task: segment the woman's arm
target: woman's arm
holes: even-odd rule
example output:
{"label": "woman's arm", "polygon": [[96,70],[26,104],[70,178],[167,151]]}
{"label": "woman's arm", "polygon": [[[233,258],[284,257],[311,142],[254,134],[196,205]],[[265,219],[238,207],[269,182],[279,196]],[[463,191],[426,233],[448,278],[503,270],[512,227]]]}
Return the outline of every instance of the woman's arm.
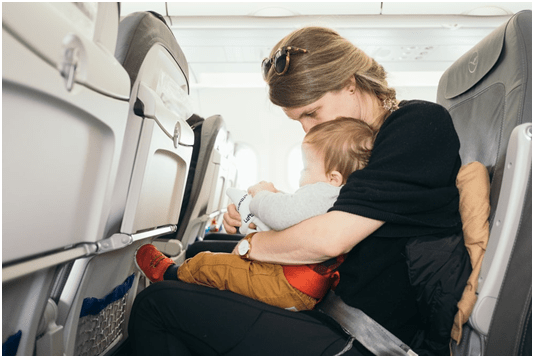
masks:
{"label": "woman's arm", "polygon": [[250,259],[258,261],[281,264],[309,264],[322,262],[348,252],[356,245],[380,227],[384,222],[340,211],[333,211],[326,214],[311,218],[285,230],[277,232],[271,231],[255,233],[251,241]]}

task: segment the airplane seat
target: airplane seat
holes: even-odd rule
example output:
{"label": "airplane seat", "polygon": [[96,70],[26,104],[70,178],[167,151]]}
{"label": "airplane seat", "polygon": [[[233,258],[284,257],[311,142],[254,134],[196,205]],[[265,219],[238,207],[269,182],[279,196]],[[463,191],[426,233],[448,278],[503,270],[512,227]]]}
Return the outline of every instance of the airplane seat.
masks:
{"label": "airplane seat", "polygon": [[187,207],[191,201],[191,197],[194,179],[198,161],[201,144],[202,126],[205,119],[195,114],[193,114],[187,121],[194,133],[194,143],[191,161],[184,194],[184,198],[182,204],[178,221],[178,223],[181,223],[187,211]]}
{"label": "airplane seat", "polygon": [[244,235],[240,234],[212,233],[210,233],[205,236],[203,240],[195,242],[188,247],[185,258],[186,259],[193,257],[197,254],[204,251],[220,252],[224,252],[231,253],[235,247],[238,241],[244,238]]}
{"label": "airplane seat", "polygon": [[117,176],[128,111],[129,80],[126,72],[113,56],[119,23],[119,7],[117,3],[12,3],[2,3],[2,124],[3,158],[2,295],[2,332],[3,352],[19,355],[48,355],[63,354],[63,327],[58,321],[58,280],[76,259],[95,254],[105,229],[105,220],[110,210],[112,188]]}
{"label": "airplane seat", "polygon": [[[155,241],[155,245],[163,252],[171,257],[178,263],[184,262],[186,249],[196,240],[204,237],[207,228],[214,219],[216,221],[226,207],[227,202],[225,192],[227,187],[232,184],[235,177],[235,171],[232,178],[232,162],[229,150],[229,135],[223,119],[220,115],[214,115],[204,119],[197,117],[190,118],[194,122],[193,127],[199,140],[195,145],[199,147],[194,170],[189,174],[188,181],[191,186],[186,190],[189,194],[188,200],[183,202],[177,231],[173,239],[168,236],[163,239]],[[173,242],[179,242],[179,245],[173,245]]]}
{"label": "airplane seat", "polygon": [[[190,165],[183,198],[180,211],[180,215],[178,220],[178,224],[182,222],[184,216],[187,211],[187,207],[191,199],[191,194],[200,148],[202,125],[205,119],[197,114],[193,114],[187,121],[187,122],[193,131],[194,135],[194,142]],[[153,244],[155,245],[163,252],[170,257],[179,255],[183,250],[181,242],[175,239],[176,233],[172,233],[159,237]]]}
{"label": "airplane seat", "polygon": [[[196,169],[200,148],[201,133],[202,129],[202,124],[205,119],[197,114],[193,114],[187,121],[187,122],[193,131],[194,135],[194,142],[189,171],[187,176],[186,185],[181,206],[179,219],[177,223],[181,223],[187,210],[187,207],[191,199],[191,195],[194,177]],[[176,233],[171,233],[160,237],[153,242],[156,247],[170,257],[179,255],[183,250],[181,242],[175,239]]]}
{"label": "airplane seat", "polygon": [[194,144],[194,132],[186,121],[192,114],[189,96],[189,75],[187,61],[174,36],[161,15],[151,12],[138,12],[127,16],[120,22],[118,43],[115,55],[127,71],[132,81],[131,109],[128,124],[132,123],[132,142],[137,146],[131,182],[128,191],[125,210],[121,224],[121,232],[134,233],[150,228],[176,224],[179,215]]}
{"label": "airplane seat", "polygon": [[487,167],[490,178],[490,234],[478,281],[477,300],[469,320],[462,328],[462,336],[458,345],[453,341],[452,350],[454,355],[516,355],[531,351],[531,340],[525,338],[531,333],[531,286],[532,274],[531,265],[532,225],[531,198],[531,174],[532,104],[531,73],[532,18],[531,11],[523,11],[516,14],[480,42],[445,71],[439,83],[437,102],[447,108],[451,115],[461,143],[460,154],[463,165],[477,160]]}
{"label": "airplane seat", "polygon": [[152,12],[137,12],[124,17],[119,24],[115,57],[130,78],[128,110],[124,117],[126,124],[118,175],[119,179],[113,189],[110,214],[107,218],[104,239],[100,240],[97,255],[75,261],[60,299],[59,321],[65,325],[65,355],[106,355],[115,353],[127,339],[127,328],[130,310],[136,295],[149,284],[137,270],[134,261],[135,250],[140,246],[158,237],[175,231],[192,154],[194,135],[186,120],[190,115],[188,71],[188,64],[172,32],[160,15]]}

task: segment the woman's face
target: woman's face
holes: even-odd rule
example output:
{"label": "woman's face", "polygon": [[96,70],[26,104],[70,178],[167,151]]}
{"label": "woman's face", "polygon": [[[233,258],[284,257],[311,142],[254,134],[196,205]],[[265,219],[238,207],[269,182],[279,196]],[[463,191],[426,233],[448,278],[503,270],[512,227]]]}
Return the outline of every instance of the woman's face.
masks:
{"label": "woman's face", "polygon": [[293,108],[282,108],[289,118],[299,121],[306,133],[314,126],[324,122],[333,120],[339,117],[346,117],[359,118],[365,120],[361,116],[360,97],[357,91],[351,90],[349,85],[342,90],[334,92],[328,92],[318,100],[306,106]]}

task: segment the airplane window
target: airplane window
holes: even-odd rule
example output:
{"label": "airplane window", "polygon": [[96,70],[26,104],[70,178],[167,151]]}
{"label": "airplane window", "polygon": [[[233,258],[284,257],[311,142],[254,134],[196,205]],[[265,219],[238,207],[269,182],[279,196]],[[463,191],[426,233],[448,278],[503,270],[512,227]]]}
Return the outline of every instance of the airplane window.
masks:
{"label": "airplane window", "polygon": [[235,159],[237,170],[237,187],[245,190],[249,187],[259,182],[258,177],[258,158],[257,154],[252,147],[246,144],[242,143],[236,143],[235,152]]}
{"label": "airplane window", "polygon": [[296,191],[299,187],[300,174],[303,168],[302,159],[301,145],[299,144],[293,147],[289,152],[287,163],[287,178],[291,191]]}

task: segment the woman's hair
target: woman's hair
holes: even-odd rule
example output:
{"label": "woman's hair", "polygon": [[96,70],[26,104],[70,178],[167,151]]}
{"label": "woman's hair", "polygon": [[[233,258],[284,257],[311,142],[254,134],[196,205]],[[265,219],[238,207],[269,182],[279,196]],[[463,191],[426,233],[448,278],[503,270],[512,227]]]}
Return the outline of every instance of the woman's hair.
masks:
{"label": "woman's hair", "polygon": [[[396,91],[388,86],[385,70],[381,65],[332,29],[320,27],[305,27],[291,33],[280,41],[272,50],[270,56],[272,57],[279,48],[290,46],[306,49],[308,53],[291,54],[288,71],[282,75],[278,75],[271,69],[268,74],[266,80],[269,86],[269,94],[271,102],[276,105],[287,108],[301,107],[313,103],[331,91],[339,91],[348,85],[351,77],[355,78],[357,88],[361,91],[377,97],[380,103],[386,103],[386,109],[392,110],[396,108],[389,108],[396,99]],[[379,128],[385,117],[375,124],[375,128]]]}
{"label": "woman's hair", "polygon": [[352,172],[364,168],[368,163],[373,145],[377,132],[368,124],[362,120],[344,117],[339,117],[334,120],[321,123],[312,127],[304,138],[303,143],[309,144],[314,150],[323,155],[324,159],[325,175],[335,170],[340,172],[343,177],[343,183],[345,183]]}

